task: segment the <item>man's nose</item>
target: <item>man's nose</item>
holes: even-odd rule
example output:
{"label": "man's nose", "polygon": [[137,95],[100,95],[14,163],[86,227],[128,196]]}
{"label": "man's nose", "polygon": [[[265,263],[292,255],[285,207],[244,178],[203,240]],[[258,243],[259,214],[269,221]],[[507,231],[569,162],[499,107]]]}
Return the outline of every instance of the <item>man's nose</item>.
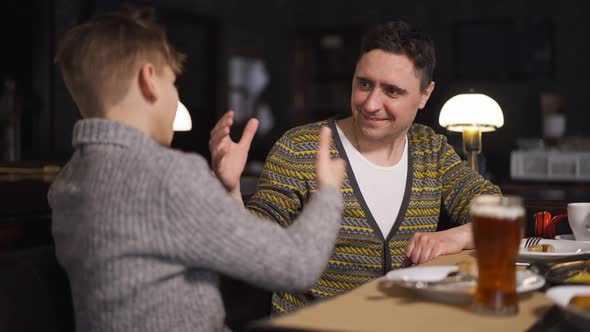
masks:
{"label": "man's nose", "polygon": [[379,89],[373,89],[367,97],[364,103],[364,107],[365,111],[370,112],[374,112],[379,111],[382,107],[382,97],[381,93]]}

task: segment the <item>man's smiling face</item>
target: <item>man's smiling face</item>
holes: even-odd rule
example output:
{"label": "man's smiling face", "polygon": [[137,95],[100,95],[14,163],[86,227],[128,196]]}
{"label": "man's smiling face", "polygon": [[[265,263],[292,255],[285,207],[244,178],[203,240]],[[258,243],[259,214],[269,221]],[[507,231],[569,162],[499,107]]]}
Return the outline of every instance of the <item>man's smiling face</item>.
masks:
{"label": "man's smiling face", "polygon": [[382,50],[376,49],[363,55],[358,61],[353,79],[351,98],[351,107],[355,125],[355,131],[360,135],[359,139],[365,140],[389,142],[397,140],[405,136],[413,122],[418,110],[424,107],[434,87],[434,82],[430,83],[424,91],[420,90],[421,83],[420,79],[421,75],[416,70],[414,65],[407,56],[386,52]]}

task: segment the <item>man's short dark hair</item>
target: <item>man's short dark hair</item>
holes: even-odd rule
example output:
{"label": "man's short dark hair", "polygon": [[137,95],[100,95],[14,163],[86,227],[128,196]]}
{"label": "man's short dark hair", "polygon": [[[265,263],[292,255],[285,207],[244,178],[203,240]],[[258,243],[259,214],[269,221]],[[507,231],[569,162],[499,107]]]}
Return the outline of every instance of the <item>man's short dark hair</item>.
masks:
{"label": "man's short dark hair", "polygon": [[430,36],[402,21],[393,21],[376,25],[369,29],[364,36],[361,44],[360,57],[369,52],[376,49],[391,53],[404,55],[408,57],[413,64],[421,79],[421,90],[425,90],[433,79],[433,74],[436,62],[434,46],[433,40]]}

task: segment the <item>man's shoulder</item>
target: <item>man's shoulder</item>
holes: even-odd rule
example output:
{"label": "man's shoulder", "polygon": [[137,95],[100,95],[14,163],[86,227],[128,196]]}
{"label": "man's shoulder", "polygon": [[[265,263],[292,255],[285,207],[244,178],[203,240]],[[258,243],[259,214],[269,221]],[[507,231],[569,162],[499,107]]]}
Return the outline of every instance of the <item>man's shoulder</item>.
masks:
{"label": "man's shoulder", "polygon": [[410,128],[408,132],[408,138],[412,146],[416,148],[426,149],[430,149],[436,147],[440,147],[446,140],[445,136],[437,133],[430,127],[425,125],[419,124],[413,124]]}
{"label": "man's shoulder", "polygon": [[298,151],[312,151],[316,150],[319,142],[319,136],[321,127],[328,125],[330,120],[325,120],[298,126],[293,128],[284,133],[275,146],[276,147],[284,147],[293,152]]}
{"label": "man's shoulder", "polygon": [[422,124],[414,123],[410,128],[408,132],[408,135],[412,138],[434,139],[435,137],[439,135],[430,127]]}
{"label": "man's shoulder", "polygon": [[324,120],[315,122],[295,127],[286,131],[282,138],[285,139],[296,142],[301,141],[315,141],[319,140],[319,133],[322,126],[328,125],[328,120]]}
{"label": "man's shoulder", "polygon": [[328,125],[329,120],[324,120],[295,127],[285,132],[279,140],[275,144],[270,154],[275,157],[280,156],[281,159],[289,160],[289,162],[294,162],[297,160],[305,160],[314,159],[319,143],[319,135],[321,127]]}

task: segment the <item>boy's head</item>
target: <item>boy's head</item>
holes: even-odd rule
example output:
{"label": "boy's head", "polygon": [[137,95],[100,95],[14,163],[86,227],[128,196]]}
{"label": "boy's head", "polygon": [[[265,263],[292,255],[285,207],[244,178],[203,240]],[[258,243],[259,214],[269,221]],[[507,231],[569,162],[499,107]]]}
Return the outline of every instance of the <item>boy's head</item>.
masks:
{"label": "boy's head", "polygon": [[[163,29],[155,22],[153,9],[129,9],[116,13],[97,17],[76,27],[65,33],[57,52],[56,61],[60,68],[65,82],[83,117],[106,117],[105,112],[120,104],[128,95],[130,90],[138,86],[139,95],[149,103],[160,103],[164,106],[176,108],[178,97],[173,85],[175,76],[181,72],[185,56],[174,49],[169,43]],[[172,77],[171,87],[167,86]]]}

